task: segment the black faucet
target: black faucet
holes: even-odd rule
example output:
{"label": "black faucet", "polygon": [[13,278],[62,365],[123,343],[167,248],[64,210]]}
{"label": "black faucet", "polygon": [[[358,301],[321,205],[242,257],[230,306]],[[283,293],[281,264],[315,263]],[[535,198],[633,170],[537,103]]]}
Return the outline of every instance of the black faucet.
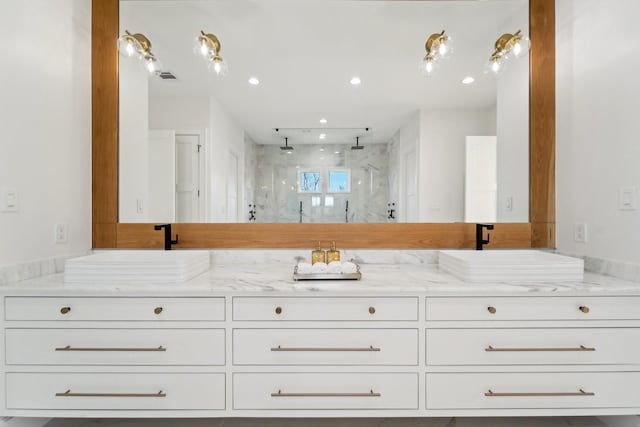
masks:
{"label": "black faucet", "polygon": [[158,224],[154,226],[154,230],[162,230],[164,227],[164,250],[171,250],[173,244],[178,244],[178,239],[179,237],[177,233],[175,240],[172,240],[171,235],[172,235],[171,228],[171,224]]}
{"label": "black faucet", "polygon": [[494,224],[476,224],[476,250],[483,250],[483,245],[490,243],[490,235],[488,232],[486,241],[483,237],[483,231],[485,227],[488,230],[494,230]]}

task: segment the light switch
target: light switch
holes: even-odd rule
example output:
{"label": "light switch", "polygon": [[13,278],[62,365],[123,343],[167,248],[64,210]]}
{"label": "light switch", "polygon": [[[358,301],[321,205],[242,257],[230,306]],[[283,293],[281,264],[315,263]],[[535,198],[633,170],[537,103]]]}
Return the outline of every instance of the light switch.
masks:
{"label": "light switch", "polygon": [[633,187],[623,187],[619,189],[618,206],[618,210],[637,210],[637,188]]}
{"label": "light switch", "polygon": [[513,197],[511,196],[506,196],[505,201],[505,210],[510,212],[511,211],[513,210]]}
{"label": "light switch", "polygon": [[3,203],[2,210],[6,212],[17,212],[19,209],[19,204],[18,191],[13,188],[3,190]]}

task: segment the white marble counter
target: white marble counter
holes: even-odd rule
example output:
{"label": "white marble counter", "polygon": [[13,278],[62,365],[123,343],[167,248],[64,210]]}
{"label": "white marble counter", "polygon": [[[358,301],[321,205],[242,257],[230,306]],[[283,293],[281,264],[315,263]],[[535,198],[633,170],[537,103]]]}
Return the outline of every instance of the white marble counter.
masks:
{"label": "white marble counter", "polygon": [[147,296],[181,296],[294,294],[298,295],[363,294],[397,295],[412,294],[431,296],[448,295],[462,296],[471,295],[534,295],[547,296],[551,294],[576,295],[640,295],[640,283],[632,282],[598,274],[586,273],[583,282],[499,283],[470,283],[462,281],[430,264],[361,264],[362,281],[293,281],[293,265],[280,262],[247,265],[239,264],[214,264],[208,272],[186,283],[155,285],[137,285],[122,283],[110,285],[64,285],[63,274],[56,274],[0,286],[0,293],[7,295],[60,295]]}

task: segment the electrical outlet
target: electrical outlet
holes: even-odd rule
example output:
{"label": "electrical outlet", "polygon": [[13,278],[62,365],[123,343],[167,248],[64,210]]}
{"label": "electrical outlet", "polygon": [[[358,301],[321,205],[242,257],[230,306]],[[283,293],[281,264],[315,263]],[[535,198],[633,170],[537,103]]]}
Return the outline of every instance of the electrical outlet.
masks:
{"label": "electrical outlet", "polygon": [[19,212],[19,204],[18,191],[14,188],[5,188],[2,192],[3,199],[2,202],[2,211],[7,212]]}
{"label": "electrical outlet", "polygon": [[505,209],[506,211],[511,212],[513,209],[513,197],[511,196],[506,196],[505,201]]}
{"label": "electrical outlet", "polygon": [[619,189],[618,200],[618,210],[637,210],[637,189],[634,187],[623,187]]}
{"label": "electrical outlet", "polygon": [[587,241],[587,224],[585,223],[575,223],[574,226],[574,240],[575,242],[586,243]]}
{"label": "electrical outlet", "polygon": [[143,199],[136,199],[136,210],[137,214],[143,214],[144,212],[144,210]]}
{"label": "electrical outlet", "polygon": [[67,243],[68,241],[68,225],[66,224],[56,224],[55,229],[55,243],[58,244]]}

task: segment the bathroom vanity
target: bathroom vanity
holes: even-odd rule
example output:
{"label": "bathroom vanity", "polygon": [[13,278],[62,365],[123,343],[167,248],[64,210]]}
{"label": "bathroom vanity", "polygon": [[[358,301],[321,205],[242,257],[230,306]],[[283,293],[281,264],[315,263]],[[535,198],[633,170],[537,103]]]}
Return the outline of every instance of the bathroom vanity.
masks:
{"label": "bathroom vanity", "polygon": [[1,415],[55,417],[367,417],[616,415],[640,413],[640,395],[635,388],[640,380],[640,284],[587,273],[582,283],[467,283],[438,270],[437,266],[364,264],[362,282],[293,282],[289,263],[254,265],[214,265],[209,272],[183,284],[147,285],[65,285],[61,274],[1,287],[4,383]]}

